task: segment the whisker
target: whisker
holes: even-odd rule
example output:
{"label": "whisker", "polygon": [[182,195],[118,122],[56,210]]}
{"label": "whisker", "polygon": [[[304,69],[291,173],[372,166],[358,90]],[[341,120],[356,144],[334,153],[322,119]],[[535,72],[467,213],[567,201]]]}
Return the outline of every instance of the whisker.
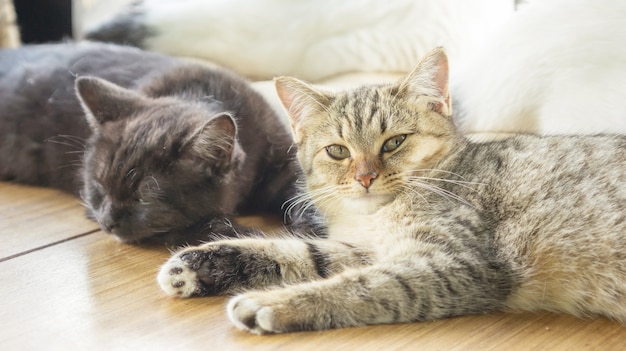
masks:
{"label": "whisker", "polygon": [[412,187],[406,184],[403,184],[401,188],[403,193],[405,194],[412,195],[416,195],[428,204],[429,202],[427,198],[422,194],[414,187]]}
{"label": "whisker", "polygon": [[306,194],[300,197],[299,203],[295,204],[297,205],[301,204],[303,206],[298,210],[302,214],[308,212],[312,206],[315,206],[315,217],[319,212],[319,206],[316,206],[324,203],[330,206],[334,206],[332,202],[329,204],[328,202],[329,199],[333,200],[333,202],[337,201],[335,194],[336,188],[333,186],[327,186],[322,188],[311,191]]}
{"label": "whisker", "polygon": [[69,168],[79,168],[83,165],[76,163],[78,164],[69,164],[57,166],[56,169],[59,170]]}
{"label": "whisker", "polygon": [[68,135],[56,135],[58,136],[51,137],[45,140],[45,142],[55,143],[61,145],[67,146],[72,148],[84,150],[86,145],[85,139],[76,136]]}
{"label": "whisker", "polygon": [[466,178],[457,173],[445,170],[439,169],[418,169],[414,170],[409,170],[401,172],[403,174],[408,174],[406,173],[413,175],[418,172],[423,173],[428,173],[437,172],[452,175],[461,179],[465,179]]}
{"label": "whisker", "polygon": [[60,145],[62,145],[74,148],[78,148],[78,146],[72,144],[67,142],[64,142],[52,139],[47,139],[44,141],[57,144]]}
{"label": "whisker", "polygon": [[86,139],[84,138],[73,135],[63,135],[65,134],[57,136],[65,138],[75,141],[77,143],[84,145],[82,146],[86,145]]}
{"label": "whisker", "polygon": [[[305,192],[297,195],[285,201],[281,207],[281,209],[285,209],[283,221],[287,221],[287,216],[291,216],[291,211],[298,206],[304,204],[308,204],[311,200],[309,195]],[[303,206],[298,209],[297,215],[300,215],[305,212],[309,205]]]}
{"label": "whisker", "polygon": [[415,179],[420,180],[426,180],[439,181],[452,184],[458,185],[473,191],[477,190],[469,186],[472,185],[486,185],[486,183],[472,182],[463,181],[446,179],[444,178],[436,178],[417,176],[410,176],[409,179],[411,180]]}
{"label": "whisker", "polygon": [[429,183],[419,181],[415,180],[411,180],[411,184],[432,192],[443,197],[444,198],[449,199],[456,200],[471,207],[475,207],[466,200],[460,196],[450,191]]}

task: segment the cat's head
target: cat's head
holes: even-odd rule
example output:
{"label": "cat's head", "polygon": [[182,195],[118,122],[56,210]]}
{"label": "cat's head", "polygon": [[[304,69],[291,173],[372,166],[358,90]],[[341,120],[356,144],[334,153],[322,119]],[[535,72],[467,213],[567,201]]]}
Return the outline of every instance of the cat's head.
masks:
{"label": "cat's head", "polygon": [[451,103],[448,90],[448,62],[444,49],[435,49],[421,60],[414,70],[403,79],[392,85],[366,86],[350,91],[335,93],[322,91],[294,78],[280,77],[275,80],[277,92],[290,117],[294,138],[298,148],[298,157],[306,176],[306,183],[312,200],[326,215],[335,216],[348,212],[371,213],[392,200],[399,194],[409,191],[407,185],[417,173],[435,167],[453,147],[459,138],[452,119]]}
{"label": "cat's head", "polygon": [[228,113],[213,111],[205,104],[180,101],[174,98],[150,98],[140,93],[120,87],[101,79],[90,77],[80,77],[76,83],[76,90],[93,133],[85,149],[83,176],[84,185],[81,194],[89,215],[95,219],[103,230],[116,236],[123,242],[133,242],[164,233],[181,230],[213,215],[232,211],[223,200],[234,172],[242,162],[244,155],[237,141],[237,128],[232,116]]}

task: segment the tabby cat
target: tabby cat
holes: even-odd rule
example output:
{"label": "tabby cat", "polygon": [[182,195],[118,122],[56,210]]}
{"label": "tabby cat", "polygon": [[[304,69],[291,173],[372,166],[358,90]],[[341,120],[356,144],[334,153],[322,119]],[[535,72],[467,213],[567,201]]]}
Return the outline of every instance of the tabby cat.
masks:
{"label": "tabby cat", "polygon": [[90,43],[66,43],[25,47],[20,49],[0,51],[0,180],[55,187],[81,195],[89,216],[96,220],[104,231],[111,233],[123,242],[134,242],[149,238],[173,244],[194,243],[208,240],[212,232],[237,231],[239,227],[229,217],[236,213],[265,211],[283,214],[282,203],[295,195],[298,169],[289,132],[273,109],[242,78],[224,70],[186,62],[128,47]]}
{"label": "tabby cat", "polygon": [[451,101],[448,91],[448,61],[444,51],[438,48],[426,56],[406,78],[396,84],[364,87],[351,91],[332,93],[320,91],[298,80],[284,77],[276,79],[277,92],[290,115],[300,162],[306,175],[307,197],[301,200],[315,204],[324,215],[330,238],[313,240],[290,237],[271,239],[251,238],[219,241],[178,251],[161,269],[157,279],[165,293],[182,297],[240,293],[229,301],[226,312],[237,327],[255,333],[277,333],[387,323],[422,321],[499,310],[550,310],[582,316],[603,315],[626,323],[626,136],[562,136],[542,137],[522,135],[498,141],[476,143],[459,134],[452,121]]}

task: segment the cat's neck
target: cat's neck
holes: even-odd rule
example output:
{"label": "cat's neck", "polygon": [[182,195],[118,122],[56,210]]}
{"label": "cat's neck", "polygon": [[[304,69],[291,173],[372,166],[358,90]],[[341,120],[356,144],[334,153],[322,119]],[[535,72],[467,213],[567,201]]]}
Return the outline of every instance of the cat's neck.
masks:
{"label": "cat's neck", "polygon": [[369,245],[374,237],[377,237],[376,227],[371,224],[376,215],[374,214],[362,214],[348,213],[342,216],[335,216],[327,219],[328,235],[330,239],[354,244]]}

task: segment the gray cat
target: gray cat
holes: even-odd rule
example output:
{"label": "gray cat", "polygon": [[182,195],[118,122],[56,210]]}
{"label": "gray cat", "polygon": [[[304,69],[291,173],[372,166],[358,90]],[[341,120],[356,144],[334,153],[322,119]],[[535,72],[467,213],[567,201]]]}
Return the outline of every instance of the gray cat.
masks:
{"label": "gray cat", "polygon": [[451,117],[451,102],[448,90],[448,63],[444,50],[438,49],[426,56],[411,74],[397,84],[364,87],[351,91],[335,93],[320,91],[296,79],[283,77],[276,80],[277,92],[290,115],[300,162],[306,175],[308,197],[302,200],[316,205],[325,217],[329,240],[309,240],[297,238],[225,240],[180,250],[162,267],[157,280],[166,293],[182,297],[240,292],[227,305],[228,316],[237,327],[255,333],[277,333],[387,323],[422,321],[499,310],[551,310],[581,316],[603,315],[626,324],[626,136],[611,135],[542,137],[522,135],[503,140],[481,143],[472,142],[458,132]]}
{"label": "gray cat", "polygon": [[[245,80],[228,71],[190,63],[128,47],[90,43],[66,43],[0,51],[0,180],[54,187],[81,195],[89,216],[97,221],[102,229],[127,243],[149,239],[173,244],[194,243],[209,240],[212,233],[253,234],[236,224],[229,216],[254,212],[268,212],[286,216],[281,205],[296,194],[296,182],[299,172],[290,135],[275,112]],[[299,221],[286,215],[289,225],[298,226]]]}

